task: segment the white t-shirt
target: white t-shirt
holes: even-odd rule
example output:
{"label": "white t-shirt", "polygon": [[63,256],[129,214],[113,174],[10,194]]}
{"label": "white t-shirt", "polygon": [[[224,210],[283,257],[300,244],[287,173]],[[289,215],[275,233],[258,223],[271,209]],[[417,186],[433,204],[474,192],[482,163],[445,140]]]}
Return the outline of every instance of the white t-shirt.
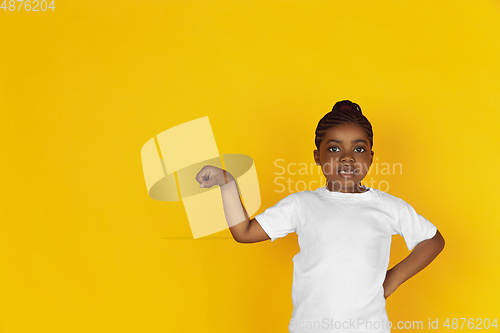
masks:
{"label": "white t-shirt", "polygon": [[335,332],[385,332],[391,332],[385,307],[383,284],[388,267],[392,235],[399,234],[404,237],[407,246],[410,251],[421,241],[432,238],[438,229],[430,222],[415,211],[412,206],[401,199],[376,189],[365,187],[369,191],[361,193],[350,193],[334,192],[322,187],[315,190],[293,193],[255,217],[264,230],[273,241],[292,232],[297,232],[300,252],[293,257],[294,266],[292,292],[293,311],[289,327],[290,333]]}

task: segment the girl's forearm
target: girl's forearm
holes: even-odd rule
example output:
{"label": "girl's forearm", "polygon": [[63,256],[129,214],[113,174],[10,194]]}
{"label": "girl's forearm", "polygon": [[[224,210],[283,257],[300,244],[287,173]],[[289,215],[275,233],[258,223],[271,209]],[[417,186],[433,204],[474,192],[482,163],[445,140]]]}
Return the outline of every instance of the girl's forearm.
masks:
{"label": "girl's forearm", "polygon": [[248,227],[249,221],[249,217],[241,201],[235,179],[231,174],[227,172],[226,184],[220,186],[224,212],[228,226],[235,240],[240,239],[240,236],[244,234]]}

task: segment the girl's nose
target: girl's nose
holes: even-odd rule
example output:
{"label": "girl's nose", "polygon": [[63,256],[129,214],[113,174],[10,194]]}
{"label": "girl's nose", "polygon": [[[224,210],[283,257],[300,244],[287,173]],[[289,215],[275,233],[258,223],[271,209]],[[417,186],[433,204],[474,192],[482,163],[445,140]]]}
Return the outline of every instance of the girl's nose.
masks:
{"label": "girl's nose", "polygon": [[341,157],[340,160],[342,162],[353,162],[354,160],[354,158],[350,155],[345,155]]}

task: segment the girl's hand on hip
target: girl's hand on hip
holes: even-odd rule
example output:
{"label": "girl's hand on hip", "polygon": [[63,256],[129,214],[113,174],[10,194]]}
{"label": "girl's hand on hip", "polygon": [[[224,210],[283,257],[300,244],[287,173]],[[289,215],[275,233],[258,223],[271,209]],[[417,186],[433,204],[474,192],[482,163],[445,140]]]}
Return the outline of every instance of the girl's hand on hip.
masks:
{"label": "girl's hand on hip", "polygon": [[386,274],[386,277],[383,284],[384,292],[384,296],[386,300],[399,286],[399,284],[394,277],[394,276],[391,271],[392,270],[388,270]]}

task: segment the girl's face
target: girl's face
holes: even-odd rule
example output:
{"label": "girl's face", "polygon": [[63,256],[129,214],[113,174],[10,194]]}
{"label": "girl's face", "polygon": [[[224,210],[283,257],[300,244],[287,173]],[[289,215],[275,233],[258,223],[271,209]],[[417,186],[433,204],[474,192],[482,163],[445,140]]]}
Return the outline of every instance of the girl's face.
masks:
{"label": "girl's face", "polygon": [[366,176],[372,163],[374,153],[371,149],[367,133],[361,126],[355,123],[344,123],[328,129],[324,137],[321,142],[318,150],[314,150],[314,157],[317,165],[321,165],[323,173],[328,180],[328,184],[327,188],[331,191],[350,193],[357,193],[362,192],[359,188],[361,180]]}

